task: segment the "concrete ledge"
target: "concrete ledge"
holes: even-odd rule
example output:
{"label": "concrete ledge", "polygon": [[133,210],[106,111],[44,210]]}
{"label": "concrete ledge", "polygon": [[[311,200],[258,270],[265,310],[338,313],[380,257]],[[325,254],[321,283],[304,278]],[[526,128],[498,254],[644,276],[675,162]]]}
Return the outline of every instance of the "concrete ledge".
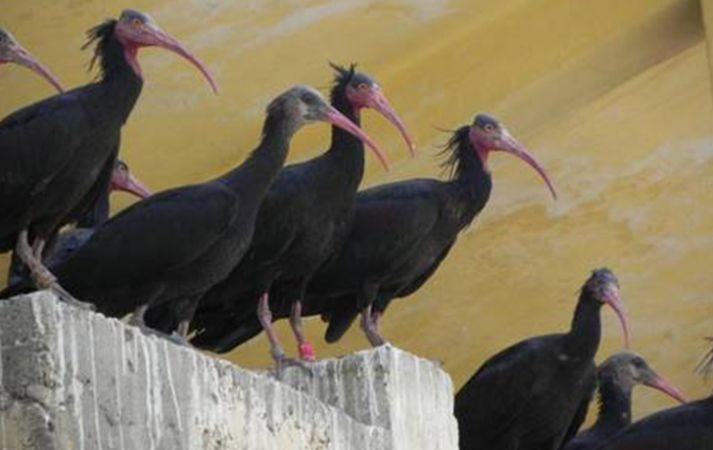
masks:
{"label": "concrete ledge", "polygon": [[288,372],[283,383],[266,374],[245,370],[223,361],[142,333],[118,321],[62,305],[50,293],[42,292],[0,303],[0,446],[6,450],[39,449],[215,450],[222,449],[375,449],[457,449],[456,423],[452,416],[452,385],[449,377],[434,364],[390,347],[317,363],[312,378],[297,369]]}

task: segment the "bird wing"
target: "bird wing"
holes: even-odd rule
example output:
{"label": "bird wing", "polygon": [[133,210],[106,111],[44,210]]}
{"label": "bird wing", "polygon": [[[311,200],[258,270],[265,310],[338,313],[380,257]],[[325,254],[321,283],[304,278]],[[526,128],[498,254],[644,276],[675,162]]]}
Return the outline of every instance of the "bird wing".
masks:
{"label": "bird wing", "polygon": [[577,408],[577,409],[570,425],[562,441],[563,446],[572,440],[577,434],[582,425],[585,421],[589,406],[596,390],[597,385],[596,368],[593,364],[593,366],[585,381],[586,385],[586,392]]}
{"label": "bird wing", "polygon": [[232,222],[237,208],[237,199],[232,191],[220,183],[214,182],[169,190],[155,195],[126,209],[103,225],[80,250],[55,272],[63,285],[67,284],[67,288],[98,285],[103,287],[118,286],[154,278],[196,259],[220,237],[224,234]]}
{"label": "bird wing", "polygon": [[[296,228],[293,222],[294,218],[299,217],[305,213],[306,208],[317,206],[300,204],[301,195],[292,196],[287,194],[302,190],[299,177],[291,171],[283,169],[272,184],[262,201],[257,215],[255,232],[249,249],[241,265],[241,269],[251,271],[262,267],[280,258],[293,242],[296,236]],[[261,259],[255,261],[255,257]],[[253,266],[257,262],[258,267]],[[264,258],[269,257],[269,261]]]}
{"label": "bird wing", "polygon": [[[384,314],[392,299],[409,296],[416,291],[433,275],[447,255],[452,247],[455,241],[453,241],[443,250],[426,271],[420,274],[406,284],[395,289],[395,290],[390,287],[381,287],[373,306],[373,310]],[[329,303],[340,306],[334,310],[329,312],[329,324],[325,334],[325,340],[330,343],[336,342],[342,338],[352,325],[355,319],[360,313],[353,295],[347,295],[339,299],[335,299]]]}
{"label": "bird wing", "polygon": [[[447,255],[456,241],[454,240],[444,248],[438,256],[428,268],[428,269],[417,276],[407,284],[399,288],[394,293],[392,297],[396,297],[400,298],[410,295],[419,289],[436,271]],[[377,305],[377,310],[384,313],[391,299],[387,301],[384,299],[381,304]]]}
{"label": "bird wing", "polygon": [[17,209],[25,206],[33,194],[39,191],[51,181],[54,175],[71,162],[72,156],[84,138],[82,133],[72,132],[79,126],[87,121],[88,117],[76,95],[69,93],[61,96],[56,96],[17,111],[0,122],[0,208],[3,212],[0,223],[14,214]]}
{"label": "bird wing", "polygon": [[440,182],[433,180],[417,180],[407,182],[384,185],[364,191],[358,195],[354,209],[354,217],[349,235],[341,250],[331,262],[315,276],[315,283],[309,287],[320,294],[334,290],[334,294],[342,295],[341,288],[352,289],[355,282],[360,284],[364,280],[387,274],[415,251],[419,251],[418,244],[429,235],[441,214],[440,202],[436,199]]}
{"label": "bird wing", "polygon": [[336,306],[331,310],[322,312],[323,316],[328,317],[328,326],[325,332],[324,338],[326,342],[331,343],[336,342],[342,338],[344,334],[348,331],[355,320],[360,313],[358,309],[357,302],[355,295],[351,294],[336,298],[331,299],[330,304]]}
{"label": "bird wing", "polygon": [[494,440],[507,431],[526,408],[530,400],[540,389],[543,383],[536,369],[539,363],[539,350],[542,345],[540,337],[523,341],[500,352],[485,362],[455,396],[455,413],[461,427],[481,436],[485,435]]}

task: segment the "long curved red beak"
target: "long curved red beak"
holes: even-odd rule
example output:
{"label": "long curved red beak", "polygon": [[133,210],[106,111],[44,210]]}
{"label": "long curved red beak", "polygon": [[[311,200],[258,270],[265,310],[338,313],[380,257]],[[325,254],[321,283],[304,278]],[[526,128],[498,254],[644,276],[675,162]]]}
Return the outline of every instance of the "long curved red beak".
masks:
{"label": "long curved red beak", "polygon": [[151,34],[148,42],[144,43],[144,45],[153,45],[158,46],[175,53],[187,60],[198,69],[209,84],[216,95],[218,92],[218,88],[213,76],[204,64],[195,56],[182,44],[176,39],[157,27],[149,28]]}
{"label": "long curved red beak", "polygon": [[687,400],[681,390],[677,388],[672,384],[662,377],[656,374],[655,373],[653,379],[644,382],[645,385],[653,388],[663,392],[675,399],[681,403],[686,403]]}
{"label": "long curved red beak", "polygon": [[60,92],[64,92],[64,89],[57,77],[45,66],[32,56],[28,51],[18,44],[16,44],[13,49],[13,62],[28,68],[37,73],[44,78]]}
{"label": "long curved red beak", "polygon": [[152,192],[139,180],[132,174],[128,173],[125,179],[119,181],[112,179],[110,187],[112,191],[123,191],[134,195],[142,199],[146,199],[152,195]]}
{"label": "long curved red beak", "polygon": [[376,87],[372,89],[368,98],[366,106],[377,111],[393,124],[399,131],[407,145],[412,158],[416,156],[416,147],[410,134],[407,130],[403,122],[394,109],[380,88]]}
{"label": "long curved red beak", "polygon": [[524,161],[540,174],[547,185],[554,200],[557,200],[557,193],[551,180],[544,168],[528,151],[525,147],[521,144],[511,135],[507,129],[503,128],[502,131],[502,140],[503,144],[501,150],[510,153]]}
{"label": "long curved red beak", "polygon": [[385,155],[372,139],[355,124],[333,107],[329,106],[325,115],[325,120],[338,127],[348,132],[363,141],[374,153],[379,160],[386,171],[390,170],[389,161]]}
{"label": "long curved red beak", "polygon": [[630,348],[630,334],[628,320],[620,297],[618,288],[613,285],[608,285],[603,296],[605,302],[610,306],[611,306],[618,318],[621,324],[624,336],[625,348]]}

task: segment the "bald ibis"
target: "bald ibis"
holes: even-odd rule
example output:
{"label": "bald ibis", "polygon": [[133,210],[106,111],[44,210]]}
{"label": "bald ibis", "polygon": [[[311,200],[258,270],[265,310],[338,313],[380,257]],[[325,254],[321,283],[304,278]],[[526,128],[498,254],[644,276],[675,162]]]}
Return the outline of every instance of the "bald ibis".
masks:
{"label": "bald ibis", "polygon": [[[100,195],[89,209],[76,218],[76,227],[59,233],[50,243],[43,259],[45,266],[51,269],[65,261],[79,248],[85,243],[94,232],[96,228],[108,220],[110,211],[109,204],[109,196],[112,191],[123,191],[144,199],[151,195],[150,191],[131,173],[126,163],[120,160],[116,160],[112,174],[109,189]],[[12,285],[20,282],[30,276],[26,272],[26,268],[14,253],[9,269],[8,278],[8,284]]]}
{"label": "bald ibis", "polygon": [[[364,173],[363,142],[333,125],[331,145],[328,150],[316,158],[284,168],[277,177],[260,208],[252,244],[246,256],[227,279],[210,290],[201,301],[194,325],[198,329],[193,344],[202,348],[215,348],[219,346],[207,343],[212,335],[231,335],[230,321],[225,319],[247,311],[252,315],[256,314],[271,343],[271,353],[278,364],[285,362],[285,355],[272,328],[272,320],[268,302],[268,292],[277,284],[283,296],[290,299],[291,323],[301,358],[310,360],[314,359],[314,350],[303,334],[300,317],[301,303],[307,283],[328,258],[338,251],[347,235],[355,195]],[[412,153],[415,148],[402,122],[386,98],[379,84],[369,75],[355,71],[355,67],[345,68],[333,65],[336,75],[331,94],[331,104],[356,124],[360,124],[360,110],[367,108],[374,109],[388,119],[400,131]],[[217,315],[229,329],[214,329],[212,317]]]}
{"label": "bald ibis", "polygon": [[60,92],[64,90],[59,80],[52,74],[50,70],[43,65],[26,50],[20,44],[11,33],[0,26],[0,65],[7,63],[14,63],[26,67],[35,72],[44,78]]}
{"label": "bald ibis", "polygon": [[713,395],[704,399],[661,411],[646,417],[625,428],[597,450],[713,450]]}
{"label": "bald ibis", "polygon": [[[445,150],[448,157],[445,166],[451,170],[451,180],[417,179],[377,186],[358,193],[355,201],[351,227],[344,245],[314,277],[307,287],[302,315],[321,314],[332,321],[327,332],[328,342],[336,341],[361,312],[362,326],[370,343],[375,346],[386,342],[378,331],[379,311],[372,311],[372,305],[385,305],[393,298],[408,295],[422,286],[435,272],[454,244],[460,232],[469,225],[487,203],[493,185],[487,159],[492,151],[503,151],[513,154],[533,167],[543,178],[554,196],[555,190],[544,169],[498,120],[484,114],[478,114],[471,125],[463,126],[454,133]],[[226,330],[224,335],[212,339],[210,350],[228,351],[259,333],[260,325],[252,314],[242,314],[240,320],[215,317],[209,325],[216,330]],[[274,318],[290,317],[290,299],[283,299],[279,292],[272,292],[270,302]],[[334,323],[340,323],[339,331],[334,330]]]}
{"label": "bald ibis", "polygon": [[302,126],[315,121],[326,121],[338,126],[374,146],[372,141],[359,128],[326,102],[318,92],[309,87],[298,86],[290,89],[273,100],[268,107],[261,142],[244,163],[218,178],[204,183],[164,191],[130,207],[108,221],[73,257],[55,270],[61,284],[78,297],[94,303],[100,312],[113,316],[122,316],[134,310],[132,323],[146,330],[143,317],[148,307],[170,301],[173,315],[178,323],[177,341],[184,342],[197,301],[211,287],[221,281],[235,268],[250,244],[260,203],[286,158],[291,138]]}
{"label": "bald ibis", "polygon": [[[601,450],[713,450],[713,394],[704,399],[658,412],[642,419],[624,428],[605,444],[596,449]],[[704,358],[698,368],[704,374],[713,369],[713,348]]]}
{"label": "bald ibis", "polygon": [[[460,232],[469,225],[485,206],[489,198],[492,186],[492,179],[488,166],[489,154],[494,151],[505,151],[523,159],[541,175],[555,198],[556,192],[545,170],[499,121],[485,114],[478,114],[470,126],[464,126],[455,132],[446,149],[449,156],[445,166],[451,169],[452,179],[447,182],[427,179],[405,181],[376,187],[359,193],[356,201],[353,226],[345,245],[335,259],[317,275],[308,288],[308,297],[313,297],[316,305],[327,305],[316,311],[333,320],[327,332],[327,341],[332,342],[338,339],[357,315],[361,312],[361,325],[370,343],[375,346],[385,343],[378,329],[380,310],[373,310],[374,303],[387,304],[391,299],[409,295],[421,287],[435,272],[454,244]],[[335,322],[344,325],[337,332],[334,328]]]}
{"label": "bald ibis", "polygon": [[184,46],[161,30],[149,16],[133,10],[125,10],[118,20],[111,19],[90,30],[88,45],[96,42],[94,60],[99,60],[102,76],[98,81],[39,102],[17,111],[0,122],[0,204],[0,251],[6,252],[15,247],[18,256],[29,268],[38,287],[53,289],[61,299],[80,306],[58,283],[42,262],[44,244],[63,226],[87,208],[101,192],[106,191],[119,149],[120,132],[140,94],[143,84],[141,68],[137,60],[138,48],[149,46],[159,46],[179,54],[197,66],[215,90],[215,85],[208,71]]}
{"label": "bald ibis", "polygon": [[619,284],[613,273],[607,269],[600,269],[593,272],[582,288],[569,333],[533,337],[510,347],[488,359],[459,391],[455,398],[455,415],[459,425],[460,449],[484,449],[553,450],[568,442],[581,426],[596,383],[596,369],[594,360],[601,338],[600,309],[605,304],[611,306],[620,319],[627,347],[629,339],[628,326],[619,293]]}
{"label": "bald ibis", "polygon": [[632,394],[634,386],[641,384],[661,391],[682,403],[686,402],[684,396],[678,389],[655,372],[641,355],[630,352],[620,352],[613,355],[600,365],[597,372],[599,403],[599,414],[596,422],[591,428],[580,433],[564,446],[562,450],[595,450],[604,444],[625,427],[631,424]]}
{"label": "bald ibis", "polygon": [[[373,304],[387,304],[392,298],[408,295],[416,290],[430,278],[455,242],[460,231],[467,227],[487,203],[492,185],[491,175],[487,165],[489,154],[494,151],[504,151],[515,155],[533,167],[544,179],[552,194],[556,196],[553,185],[543,168],[500,122],[486,114],[478,114],[471,125],[462,127],[454,133],[445,151],[449,155],[445,166],[451,169],[451,180],[416,179],[379,186],[357,193],[350,230],[343,246],[317,273],[307,286],[302,315],[320,314],[333,320],[327,332],[328,342],[339,338],[357,315],[362,312],[362,327],[372,345],[379,345],[385,342],[378,332],[378,313],[371,310]],[[240,312],[205,314],[205,331],[198,334],[193,342],[197,346],[220,352],[227,352],[258,334],[262,328],[253,311],[246,308]],[[283,298],[278,286],[271,292],[270,305],[274,319],[293,316],[292,299]],[[336,333],[331,325],[336,321],[343,325]]]}

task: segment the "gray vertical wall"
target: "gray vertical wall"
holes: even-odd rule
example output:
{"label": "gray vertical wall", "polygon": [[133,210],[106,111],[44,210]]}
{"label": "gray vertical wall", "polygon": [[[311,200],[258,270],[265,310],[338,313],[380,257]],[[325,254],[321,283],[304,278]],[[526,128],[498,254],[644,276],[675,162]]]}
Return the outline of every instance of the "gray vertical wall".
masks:
{"label": "gray vertical wall", "polygon": [[452,386],[450,378],[434,364],[391,347],[361,352],[335,360],[316,362],[312,377],[297,368],[286,373],[282,382],[265,373],[252,372],[212,357],[144,334],[115,320],[65,306],[46,291],[0,303],[0,448],[7,450],[38,449],[130,450],[265,449],[394,449],[423,450],[457,449],[457,429],[452,413]]}

